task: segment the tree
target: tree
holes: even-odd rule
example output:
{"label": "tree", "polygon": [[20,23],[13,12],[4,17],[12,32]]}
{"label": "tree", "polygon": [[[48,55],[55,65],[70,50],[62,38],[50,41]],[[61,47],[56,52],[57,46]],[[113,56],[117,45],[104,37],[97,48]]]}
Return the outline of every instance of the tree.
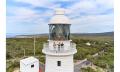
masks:
{"label": "tree", "polygon": [[79,72],[97,72],[95,70],[90,67],[86,67],[88,68],[81,68],[81,71]]}

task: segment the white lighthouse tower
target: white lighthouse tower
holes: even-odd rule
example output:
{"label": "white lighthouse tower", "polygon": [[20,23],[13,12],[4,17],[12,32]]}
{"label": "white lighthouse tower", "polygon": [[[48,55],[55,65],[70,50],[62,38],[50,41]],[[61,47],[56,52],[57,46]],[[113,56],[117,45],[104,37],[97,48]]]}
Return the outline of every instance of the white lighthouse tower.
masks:
{"label": "white lighthouse tower", "polygon": [[76,48],[76,44],[72,42],[72,40],[70,38],[70,28],[71,24],[69,18],[68,18],[64,15],[65,13],[64,9],[57,9],[55,13],[55,14],[50,21],[49,26],[49,38],[48,43],[44,43],[44,47],[42,51],[46,56],[45,68],[45,72],[74,72],[74,68],[73,55],[77,52]]}

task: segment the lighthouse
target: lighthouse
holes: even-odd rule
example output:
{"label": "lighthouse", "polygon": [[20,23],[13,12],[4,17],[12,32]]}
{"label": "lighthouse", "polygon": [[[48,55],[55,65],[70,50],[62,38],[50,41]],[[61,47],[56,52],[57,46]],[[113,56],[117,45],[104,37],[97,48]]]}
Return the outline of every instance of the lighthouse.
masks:
{"label": "lighthouse", "polygon": [[76,44],[72,42],[71,38],[70,37],[70,25],[71,27],[70,19],[66,16],[65,15],[65,10],[63,9],[56,9],[55,12],[54,16],[51,19],[48,25],[49,25],[49,38],[47,43],[44,43],[42,51],[44,53],[46,58],[45,63],[45,72],[74,72],[74,67],[73,56],[76,52],[77,54],[76,45]]}

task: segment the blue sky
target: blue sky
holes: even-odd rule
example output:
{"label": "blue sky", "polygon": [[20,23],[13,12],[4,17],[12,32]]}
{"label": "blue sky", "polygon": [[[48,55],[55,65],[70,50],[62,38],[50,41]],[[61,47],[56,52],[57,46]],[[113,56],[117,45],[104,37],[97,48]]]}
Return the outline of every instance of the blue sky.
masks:
{"label": "blue sky", "polygon": [[6,0],[7,2],[7,22],[6,29],[7,33],[18,34],[33,34],[48,33],[48,24],[50,19],[54,14],[54,10],[57,8],[65,8],[66,10],[66,14],[71,20],[71,24],[72,24],[71,28],[71,32],[74,33],[93,33],[106,32],[113,31],[114,29],[114,18],[113,4],[113,0]]}

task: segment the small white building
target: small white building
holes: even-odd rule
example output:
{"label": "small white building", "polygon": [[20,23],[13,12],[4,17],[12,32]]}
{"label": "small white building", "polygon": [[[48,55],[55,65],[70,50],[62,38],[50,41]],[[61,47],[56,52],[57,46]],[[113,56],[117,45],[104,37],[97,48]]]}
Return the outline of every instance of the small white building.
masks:
{"label": "small white building", "polygon": [[33,57],[30,57],[20,60],[20,72],[39,72],[39,60]]}
{"label": "small white building", "polygon": [[86,44],[87,46],[91,46],[91,43],[87,42]]}

